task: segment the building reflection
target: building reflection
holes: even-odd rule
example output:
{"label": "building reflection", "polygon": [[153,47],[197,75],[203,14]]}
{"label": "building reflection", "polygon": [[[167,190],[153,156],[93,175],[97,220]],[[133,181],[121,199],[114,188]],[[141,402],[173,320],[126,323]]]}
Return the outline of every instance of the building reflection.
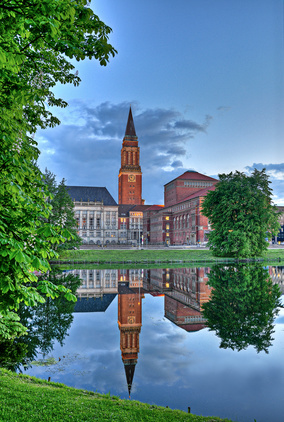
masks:
{"label": "building reflection", "polygon": [[[188,332],[196,332],[206,327],[206,320],[202,314],[202,305],[209,301],[212,288],[208,283],[210,267],[199,267],[197,268],[150,269],[99,270],[95,269],[76,270],[72,271],[82,279],[82,283],[77,292],[78,300],[75,306],[75,312],[105,312],[114,298],[118,295],[118,325],[120,332],[120,347],[129,396],[131,392],[135,368],[138,361],[139,347],[139,337],[142,326],[142,301],[146,294],[164,297],[164,316],[173,323]],[[282,292],[284,288],[284,267],[268,267],[273,283],[279,285]]]}
{"label": "building reflection", "polygon": [[126,377],[128,392],[130,397],[136,364],[138,360],[139,346],[139,337],[142,325],[142,301],[146,294],[164,297],[164,314],[167,319],[188,332],[198,331],[205,327],[207,321],[202,317],[201,310],[202,303],[209,299],[211,288],[207,285],[209,268],[179,268],[175,269],[138,269],[110,270],[82,269],[72,271],[82,279],[82,283],[77,292],[78,300],[75,306],[75,312],[104,312],[117,294],[118,296],[118,325],[120,332],[120,349]]}
{"label": "building reflection", "polygon": [[274,267],[269,267],[269,271],[273,284],[278,284],[280,289],[281,293],[284,294],[284,267],[282,266],[272,266]]}

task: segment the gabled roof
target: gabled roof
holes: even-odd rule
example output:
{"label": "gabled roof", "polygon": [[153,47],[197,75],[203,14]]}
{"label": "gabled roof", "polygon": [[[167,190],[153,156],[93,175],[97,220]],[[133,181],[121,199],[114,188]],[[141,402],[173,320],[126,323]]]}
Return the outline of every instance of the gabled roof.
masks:
{"label": "gabled roof", "polygon": [[131,107],[130,106],[129,112],[127,124],[125,134],[125,136],[132,136],[136,137],[136,133],[135,129],[134,124],[132,113]]}
{"label": "gabled roof", "polygon": [[72,200],[79,201],[87,202],[90,201],[96,201],[103,202],[104,205],[117,205],[116,201],[115,201],[111,195],[105,187],[95,187],[73,186],[66,186],[68,192]]}
{"label": "gabled roof", "polygon": [[181,175],[164,185],[165,186],[172,182],[176,180],[190,180],[207,181],[218,181],[217,179],[213,178],[197,172],[196,171],[188,170]]}

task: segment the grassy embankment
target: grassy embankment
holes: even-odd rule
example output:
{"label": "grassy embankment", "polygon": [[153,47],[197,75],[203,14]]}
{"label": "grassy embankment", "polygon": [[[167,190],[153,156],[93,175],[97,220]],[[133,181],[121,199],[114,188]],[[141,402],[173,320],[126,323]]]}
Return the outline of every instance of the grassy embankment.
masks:
{"label": "grassy embankment", "polygon": [[117,397],[95,393],[68,387],[62,384],[52,383],[24,375],[16,374],[6,370],[0,369],[0,421],[11,422],[48,422],[52,421],[61,422],[77,422],[112,421],[127,422],[131,421],[135,422],[144,421],[152,422],[167,421],[211,422],[224,421],[230,422],[229,419],[221,419],[217,417],[204,417],[186,413],[179,410],[173,410],[141,403],[136,401],[126,400],[122,400]]}
{"label": "grassy embankment", "polygon": [[[176,264],[195,265],[199,264],[204,266],[219,262],[234,262],[235,260],[231,258],[217,258],[213,256],[211,251],[203,249],[193,250],[189,249],[181,250],[164,249],[154,250],[124,250],[120,249],[116,250],[107,250],[109,249],[100,250],[94,249],[96,250],[72,250],[62,251],[58,259],[57,263],[73,264],[82,264],[95,263],[98,265],[108,265],[119,264],[125,266],[134,265],[145,265],[154,264],[158,265],[164,263],[172,266]],[[284,260],[284,249],[269,249],[263,257],[257,258],[271,264]]]}

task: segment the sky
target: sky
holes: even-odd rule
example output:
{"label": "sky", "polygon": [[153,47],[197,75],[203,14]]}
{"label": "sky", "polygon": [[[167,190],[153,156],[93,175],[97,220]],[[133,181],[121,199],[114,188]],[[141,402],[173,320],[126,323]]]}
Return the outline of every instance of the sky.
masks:
{"label": "sky", "polygon": [[54,110],[61,121],[61,126],[38,131],[36,135],[40,151],[39,165],[42,170],[46,168],[55,174],[59,183],[64,177],[67,185],[94,186],[106,187],[114,198],[118,202],[118,175],[120,167],[120,154],[130,105],[140,148],[140,162],[143,175],[142,194],[146,204],[163,204],[163,186],[187,170],[194,170],[212,177],[238,170],[248,174],[254,169],[266,168],[272,183],[274,204],[284,205],[284,148],[283,144],[284,118],[283,0],[147,0],[141,1],[119,0],[93,0],[90,7],[113,31],[109,40],[119,53],[103,68],[94,59],[74,63],[82,81],[80,86],[64,85],[55,87],[55,94],[69,102],[69,108]]}

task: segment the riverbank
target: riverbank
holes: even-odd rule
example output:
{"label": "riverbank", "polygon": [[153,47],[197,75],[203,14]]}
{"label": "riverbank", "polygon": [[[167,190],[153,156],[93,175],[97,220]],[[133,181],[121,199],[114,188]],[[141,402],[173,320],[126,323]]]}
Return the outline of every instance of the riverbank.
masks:
{"label": "riverbank", "polygon": [[[82,249],[78,250],[67,250],[61,251],[58,260],[51,263],[64,264],[80,264],[84,263],[107,264],[143,264],[147,265],[152,263],[157,264],[161,263],[174,264],[194,263],[203,265],[221,262],[235,262],[236,260],[232,258],[217,258],[213,256],[211,251],[207,249],[177,249],[165,248],[163,249],[131,249],[127,250],[123,249],[96,249],[86,250]],[[278,249],[270,249],[261,257],[252,260],[255,260],[274,263],[284,261],[284,248]]]}
{"label": "riverbank", "polygon": [[52,421],[61,422],[76,422],[81,421],[88,422],[101,421],[138,422],[142,421],[155,422],[164,421],[215,422],[233,422],[228,419],[221,419],[217,417],[208,417],[198,416],[180,411],[146,404],[140,402],[129,400],[122,400],[117,397],[77,389],[68,387],[62,384],[48,382],[36,378],[20,374],[13,373],[4,369],[0,369],[0,420],[7,422],[48,422]]}

